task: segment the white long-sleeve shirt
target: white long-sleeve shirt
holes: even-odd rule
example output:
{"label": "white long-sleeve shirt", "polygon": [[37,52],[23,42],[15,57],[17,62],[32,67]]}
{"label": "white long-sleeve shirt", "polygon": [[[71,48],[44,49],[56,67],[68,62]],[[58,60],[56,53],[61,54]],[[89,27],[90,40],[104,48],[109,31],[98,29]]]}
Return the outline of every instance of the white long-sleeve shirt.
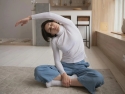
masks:
{"label": "white long-sleeve shirt", "polygon": [[[60,24],[60,28],[58,33],[56,37],[52,38],[51,42],[52,50],[53,48],[53,53],[54,57],[55,65],[61,74],[65,72],[63,67],[61,63],[62,60],[62,62],[71,63],[76,63],[84,59],[85,59],[86,55],[85,53],[83,40],[80,32],[73,22],[70,20],[59,15],[49,12],[46,12],[37,14],[31,16],[33,20],[34,19],[51,19],[56,21],[62,24],[61,26]],[[60,61],[60,57],[59,50],[63,51],[62,52],[62,58]]]}

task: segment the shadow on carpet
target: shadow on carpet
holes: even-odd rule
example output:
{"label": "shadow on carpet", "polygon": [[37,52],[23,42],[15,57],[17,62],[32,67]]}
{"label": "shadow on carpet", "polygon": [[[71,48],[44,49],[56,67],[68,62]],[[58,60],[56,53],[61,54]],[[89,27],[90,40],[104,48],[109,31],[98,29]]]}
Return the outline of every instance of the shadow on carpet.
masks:
{"label": "shadow on carpet", "polygon": [[[0,66],[0,94],[89,94],[89,93],[85,88],[81,87],[71,87],[67,88],[63,87],[55,87],[45,88],[47,87],[43,84],[34,80],[34,68],[28,67],[16,67],[4,66]],[[104,77],[105,84],[102,86],[96,89],[96,94],[124,94],[124,93],[119,85],[115,79],[113,75],[109,69],[98,69],[98,71],[102,73]]]}

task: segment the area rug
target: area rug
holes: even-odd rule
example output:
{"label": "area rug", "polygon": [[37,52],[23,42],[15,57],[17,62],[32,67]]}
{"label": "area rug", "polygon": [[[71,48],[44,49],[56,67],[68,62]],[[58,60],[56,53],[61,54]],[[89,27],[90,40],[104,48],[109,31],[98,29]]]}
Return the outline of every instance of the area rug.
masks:
{"label": "area rug", "polygon": [[[71,87],[67,88],[63,87],[55,87],[45,88],[47,87],[43,84],[39,82],[35,81],[34,76],[34,68],[28,67],[16,67],[4,66],[0,66],[0,94],[89,94],[89,93],[85,88],[81,87]],[[124,93],[119,85],[115,79],[113,75],[109,69],[98,69],[98,71],[102,73],[104,77],[105,83],[104,85],[96,89],[96,94],[124,94]]]}

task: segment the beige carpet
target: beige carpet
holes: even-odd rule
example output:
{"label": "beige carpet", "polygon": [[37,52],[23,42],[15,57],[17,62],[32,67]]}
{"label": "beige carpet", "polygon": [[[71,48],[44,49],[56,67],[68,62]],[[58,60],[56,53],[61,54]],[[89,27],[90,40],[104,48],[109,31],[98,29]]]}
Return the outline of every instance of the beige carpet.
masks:
{"label": "beige carpet", "polygon": [[[54,87],[46,88],[45,85],[41,83],[34,80],[34,68],[24,67],[8,67],[0,66],[0,94],[89,94],[87,90],[85,88],[81,87],[72,87],[68,88],[62,87]],[[105,79],[105,84],[97,89],[96,90],[96,94],[124,94],[122,90],[117,82],[114,78],[114,77],[110,71],[111,70],[105,69],[101,69],[97,70],[100,71],[103,75]]]}

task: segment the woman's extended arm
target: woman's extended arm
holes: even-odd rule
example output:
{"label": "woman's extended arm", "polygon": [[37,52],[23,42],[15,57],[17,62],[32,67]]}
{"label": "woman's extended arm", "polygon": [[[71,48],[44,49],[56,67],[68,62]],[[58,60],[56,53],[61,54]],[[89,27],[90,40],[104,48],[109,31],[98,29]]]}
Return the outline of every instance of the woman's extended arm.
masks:
{"label": "woman's extended arm", "polygon": [[15,24],[15,27],[19,25],[20,23],[21,25],[22,26],[28,22],[30,20],[32,20],[32,17],[30,16],[27,17],[19,21]]}
{"label": "woman's extended arm", "polygon": [[45,19],[43,18],[47,19],[51,19],[56,21],[64,25],[72,25],[74,23],[72,21],[57,14],[49,12],[45,12],[43,13],[35,14],[31,16],[33,20],[34,19]]}
{"label": "woman's extended arm", "polygon": [[23,19],[18,21],[15,25],[15,27],[19,25],[20,23],[21,25],[22,26],[28,22],[29,20],[36,19],[49,19],[54,20],[64,25],[73,25],[73,22],[72,21],[57,14],[49,12],[45,12],[43,13],[35,14],[27,17]]}

